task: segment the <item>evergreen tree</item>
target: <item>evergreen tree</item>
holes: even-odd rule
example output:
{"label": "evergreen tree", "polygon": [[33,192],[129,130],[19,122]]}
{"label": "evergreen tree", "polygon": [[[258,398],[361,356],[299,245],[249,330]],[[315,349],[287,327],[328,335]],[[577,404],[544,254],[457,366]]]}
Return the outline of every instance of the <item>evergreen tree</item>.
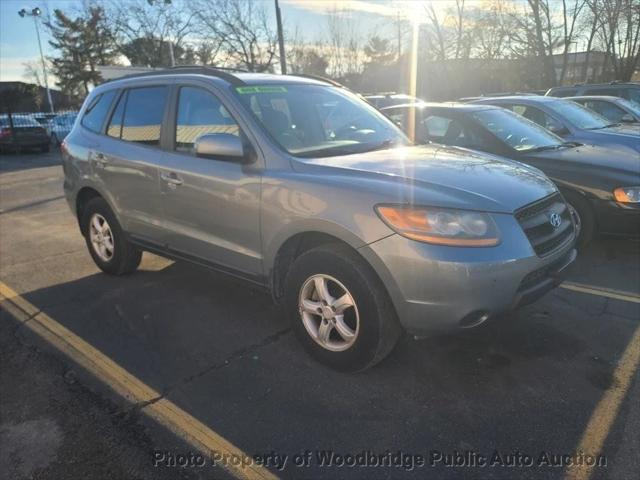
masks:
{"label": "evergreen tree", "polygon": [[53,72],[58,79],[58,85],[63,92],[71,96],[82,97],[88,93],[90,86],[100,83],[102,79],[96,66],[113,64],[116,57],[115,43],[111,31],[106,22],[104,10],[100,7],[91,6],[87,9],[85,13],[73,19],[58,9],[54,10],[54,18],[45,24],[49,30],[53,39],[49,41],[50,45],[59,52],[57,57],[51,58]]}

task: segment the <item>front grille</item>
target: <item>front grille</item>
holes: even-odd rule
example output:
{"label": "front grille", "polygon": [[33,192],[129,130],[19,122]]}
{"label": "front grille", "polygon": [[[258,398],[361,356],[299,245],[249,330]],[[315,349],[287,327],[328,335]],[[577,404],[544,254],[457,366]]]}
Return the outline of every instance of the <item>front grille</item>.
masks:
{"label": "front grille", "polygon": [[[515,216],[528,238],[537,255],[542,256],[549,254],[568,241],[574,235],[574,226],[570,212],[560,193],[556,193],[541,200],[528,205],[516,211]],[[555,213],[558,214],[562,221],[558,227],[555,227],[550,223],[551,215]]]}

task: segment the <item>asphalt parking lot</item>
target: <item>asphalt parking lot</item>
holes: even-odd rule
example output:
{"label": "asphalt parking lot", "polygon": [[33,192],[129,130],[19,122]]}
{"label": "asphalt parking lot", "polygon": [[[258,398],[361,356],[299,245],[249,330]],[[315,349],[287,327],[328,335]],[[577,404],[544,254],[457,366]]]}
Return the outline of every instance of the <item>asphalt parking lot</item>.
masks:
{"label": "asphalt parking lot", "polygon": [[[537,302],[500,321],[463,334],[417,341],[405,337],[391,356],[376,368],[357,375],[338,374],[322,367],[306,356],[267,294],[232,279],[145,253],[139,272],[119,279],[101,274],[92,262],[62,194],[62,171],[57,154],[0,155],[0,280],[23,300],[71,332],[204,425],[251,456],[271,460],[271,472],[281,478],[582,478],[561,462],[564,455],[598,455],[606,463],[589,471],[591,478],[632,479],[640,472],[640,385],[634,352],[640,339],[640,243],[622,239],[599,239],[581,254],[568,280],[580,285],[577,289],[558,288]],[[78,478],[97,468],[101,478],[226,478],[228,473],[211,465],[180,467],[153,461],[158,452],[187,455],[194,449],[144,414],[149,405],[131,405],[35,335],[4,308],[0,314],[2,346],[0,413],[0,451],[0,471],[14,472],[11,478]],[[353,466],[345,459],[365,453],[382,459],[403,457],[389,466]],[[308,466],[294,464],[310,452]],[[489,465],[478,465],[481,456],[494,461]],[[322,463],[334,454],[332,465]]]}

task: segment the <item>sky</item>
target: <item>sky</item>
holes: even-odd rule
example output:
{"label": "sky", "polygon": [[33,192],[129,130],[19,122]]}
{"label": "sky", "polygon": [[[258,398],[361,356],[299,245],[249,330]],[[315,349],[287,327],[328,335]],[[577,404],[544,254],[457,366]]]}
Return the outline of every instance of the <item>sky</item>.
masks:
{"label": "sky", "polygon": [[[395,17],[399,9],[410,17],[416,11],[421,11],[421,3],[414,0],[279,0],[285,28],[289,30],[298,29],[307,41],[319,39],[326,27],[326,14],[335,8],[357,19],[357,23],[366,26],[368,30],[390,27],[390,19]],[[44,14],[57,8],[67,11],[80,8],[81,0],[0,0],[0,81],[24,81],[25,62],[38,62],[40,57],[33,18],[27,17],[21,18],[17,12],[23,8],[29,10],[39,6]],[[40,32],[45,56],[55,54],[48,42],[48,36],[45,29],[41,27]],[[431,0],[439,8],[446,8],[452,0]],[[273,0],[258,0],[264,2],[268,11],[272,11]]]}

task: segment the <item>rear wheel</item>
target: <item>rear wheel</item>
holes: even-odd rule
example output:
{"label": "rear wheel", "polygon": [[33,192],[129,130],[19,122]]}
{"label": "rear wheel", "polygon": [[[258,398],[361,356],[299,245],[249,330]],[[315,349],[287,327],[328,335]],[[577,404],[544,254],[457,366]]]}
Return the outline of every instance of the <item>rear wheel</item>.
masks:
{"label": "rear wheel", "polygon": [[285,303],[293,330],[305,348],[315,359],[334,369],[342,371],[358,371],[371,367],[386,357],[396,344],[402,331],[392,304],[384,287],[369,265],[347,246],[333,244],[318,247],[303,254],[294,261],[285,281]]}
{"label": "rear wheel", "polygon": [[578,229],[578,237],[576,243],[577,247],[585,247],[593,238],[595,231],[595,216],[589,203],[581,194],[571,191],[565,191],[563,194],[574,216]]}
{"label": "rear wheel", "polygon": [[89,201],[83,208],[81,223],[89,251],[96,265],[104,272],[115,275],[121,275],[135,271],[141,260],[142,253],[127,241],[126,237],[112,211],[104,199],[97,197]]}

